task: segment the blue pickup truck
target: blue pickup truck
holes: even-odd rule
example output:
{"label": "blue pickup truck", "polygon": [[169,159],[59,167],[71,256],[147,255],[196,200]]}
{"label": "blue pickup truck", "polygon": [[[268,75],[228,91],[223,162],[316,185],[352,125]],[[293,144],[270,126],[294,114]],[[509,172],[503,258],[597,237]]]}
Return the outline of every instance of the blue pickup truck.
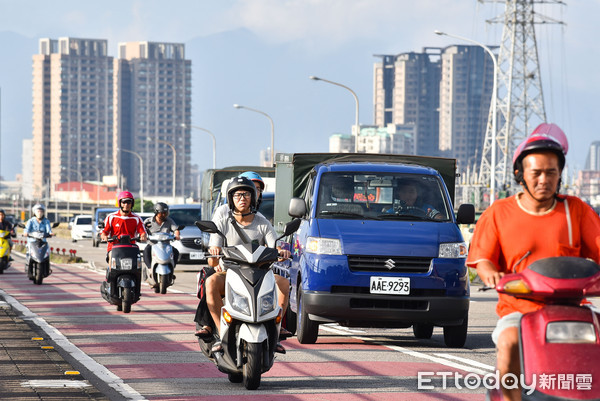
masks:
{"label": "blue pickup truck", "polygon": [[290,304],[285,321],[289,331],[296,331],[300,343],[315,343],[318,337],[319,324],[336,322],[347,327],[379,327],[412,328],[416,338],[431,338],[434,326],[442,326],[445,344],[450,347],[463,347],[467,336],[470,290],[466,264],[467,248],[457,223],[473,223],[475,215],[473,205],[461,205],[456,215],[453,206],[456,165],[455,159],[397,155],[352,154],[278,154],[276,168],[275,225],[278,230],[292,217],[303,219],[300,228],[284,245],[292,250],[292,260],[277,264],[279,271],[291,280]]}

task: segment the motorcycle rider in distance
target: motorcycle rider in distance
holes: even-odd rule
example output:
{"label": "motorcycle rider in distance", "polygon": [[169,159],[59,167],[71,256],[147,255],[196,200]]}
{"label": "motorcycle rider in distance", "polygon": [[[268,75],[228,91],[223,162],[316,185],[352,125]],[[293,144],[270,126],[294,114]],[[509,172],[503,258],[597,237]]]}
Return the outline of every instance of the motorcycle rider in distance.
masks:
{"label": "motorcycle rider in distance", "polygon": [[[101,240],[106,242],[110,236],[115,236],[120,237],[124,235],[129,235],[134,243],[133,239],[138,233],[141,241],[147,241],[147,236],[142,219],[132,211],[135,201],[133,195],[127,191],[122,191],[117,195],[119,210],[107,215],[104,222],[104,227],[100,234]],[[109,241],[107,248],[107,263],[110,259],[110,256],[113,243]]]}
{"label": "motorcycle rider in distance", "polygon": [[[50,222],[45,216],[45,207],[41,204],[35,204],[32,209],[34,216],[29,219],[26,224],[24,230],[24,234],[26,237],[28,233],[35,232],[42,232],[51,236],[55,236],[52,232],[52,227]],[[27,247],[28,247],[27,253],[29,251],[29,247],[31,242],[36,240],[28,237]]]}
{"label": "motorcycle rider in distance", "polygon": [[[163,202],[157,202],[154,207],[154,217],[148,217],[144,222],[144,226],[146,227],[149,234],[153,234],[159,232],[173,233],[176,240],[180,240],[180,232],[176,223],[169,217],[169,208],[167,204]],[[151,267],[151,249],[152,245],[148,244],[143,251],[143,255],[146,266]],[[173,254],[175,263],[177,263],[179,256],[179,251],[173,246]]]}
{"label": "motorcycle rider in distance", "polygon": [[[230,210],[229,216],[222,218],[215,222],[220,232],[224,234],[227,239],[227,245],[231,246],[256,241],[261,245],[275,248],[276,233],[273,227],[267,219],[255,213],[257,199],[256,188],[252,181],[244,177],[237,177],[227,186],[227,199]],[[219,332],[221,310],[223,303],[222,299],[225,289],[225,279],[226,273],[218,258],[208,257],[209,266],[214,267],[217,273],[210,276],[206,282],[206,301],[217,330]],[[289,292],[289,281],[276,273],[275,278],[278,289],[278,302],[284,312],[287,307]],[[222,253],[223,240],[218,234],[211,234],[209,253],[214,256]],[[280,258],[289,258],[291,254],[288,250],[279,250]],[[222,349],[220,340],[214,344],[212,351],[217,353]],[[276,352],[285,353],[285,349],[278,343]],[[240,231],[246,238],[242,238],[234,226],[234,223]],[[210,328],[205,326],[205,330]]]}
{"label": "motorcycle rider in distance", "polygon": [[[12,241],[12,237],[16,236],[13,225],[7,220],[6,219],[6,215],[4,209],[0,209],[0,230],[10,231],[10,235],[7,239],[12,254],[13,243]],[[13,260],[11,255],[8,260]]]}
{"label": "motorcycle rider in distance", "polygon": [[[482,215],[477,223],[471,243],[467,261],[468,266],[477,268],[478,275],[486,286],[495,287],[504,274],[520,272],[536,260],[556,256],[571,256],[589,258],[598,263],[600,259],[600,218],[591,207],[575,196],[559,195],[560,182],[568,146],[564,133],[557,125],[542,123],[516,149],[513,159],[514,178],[523,190],[510,198],[496,200]],[[520,320],[523,314],[541,309],[541,303],[500,294],[496,310],[500,318],[492,334],[492,338],[497,347],[497,368],[501,379],[510,372],[519,379],[520,370],[519,347],[519,332]],[[506,387],[502,386],[503,397],[508,400],[521,400],[521,390],[517,388],[506,388],[512,385],[508,382]]]}

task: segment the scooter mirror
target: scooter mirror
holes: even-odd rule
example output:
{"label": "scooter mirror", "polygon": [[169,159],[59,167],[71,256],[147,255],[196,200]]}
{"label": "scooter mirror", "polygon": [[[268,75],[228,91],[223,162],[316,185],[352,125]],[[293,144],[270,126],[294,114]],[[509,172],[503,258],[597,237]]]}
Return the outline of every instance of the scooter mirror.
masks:
{"label": "scooter mirror", "polygon": [[52,228],[55,228],[59,226],[60,224],[60,222],[56,222],[52,224]]}
{"label": "scooter mirror", "polygon": [[26,227],[24,223],[20,222],[16,224],[19,226],[17,227],[24,228]]}
{"label": "scooter mirror", "polygon": [[299,229],[302,219],[297,218],[287,223],[284,230],[283,237],[287,236],[295,232]]}
{"label": "scooter mirror", "polygon": [[205,232],[210,233],[218,233],[219,231],[217,227],[213,221],[196,221],[195,224],[199,229]]}
{"label": "scooter mirror", "polygon": [[185,228],[185,225],[179,225],[177,228],[177,230],[181,231],[182,230]]}
{"label": "scooter mirror", "polygon": [[97,225],[98,228],[100,229],[104,229],[105,225],[104,222],[99,222]]}

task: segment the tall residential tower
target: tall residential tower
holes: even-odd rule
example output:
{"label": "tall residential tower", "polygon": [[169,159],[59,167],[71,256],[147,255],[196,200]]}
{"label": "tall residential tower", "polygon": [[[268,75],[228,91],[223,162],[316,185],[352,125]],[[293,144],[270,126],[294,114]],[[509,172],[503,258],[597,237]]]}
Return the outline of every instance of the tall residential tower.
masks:
{"label": "tall residential tower", "polygon": [[[143,186],[145,195],[154,196],[168,196],[172,194],[174,179],[176,196],[184,197],[190,194],[192,183],[190,171],[191,141],[189,129],[182,128],[182,124],[191,125],[191,61],[185,59],[184,44],[147,42],[128,42],[119,44],[119,58],[115,62],[115,143],[117,148],[135,152],[144,159]],[[133,191],[140,191],[140,162],[136,155],[126,152],[114,151],[115,168],[119,168],[120,174],[125,180],[123,187]]]}
{"label": "tall residential tower", "polygon": [[113,149],[113,59],[107,55],[107,40],[66,38],[57,40],[46,38],[39,41],[39,54],[33,55],[33,193],[38,198],[49,186],[51,195],[56,184],[67,181],[96,180],[99,167],[104,175],[112,174],[110,162]]}

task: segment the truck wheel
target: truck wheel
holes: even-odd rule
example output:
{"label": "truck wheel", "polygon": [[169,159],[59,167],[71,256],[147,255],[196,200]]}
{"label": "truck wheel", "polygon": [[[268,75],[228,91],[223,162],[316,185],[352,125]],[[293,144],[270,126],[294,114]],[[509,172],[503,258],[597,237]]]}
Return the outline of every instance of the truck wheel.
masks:
{"label": "truck wheel", "polygon": [[433,331],[434,327],[433,324],[432,324],[417,323],[413,325],[413,331],[415,338],[420,339],[430,339],[432,336]]}
{"label": "truck wheel", "polygon": [[131,309],[132,299],[133,301],[133,295],[132,288],[126,287],[127,288],[123,288],[122,309],[124,313],[130,313]]}
{"label": "truck wheel", "polygon": [[39,285],[41,285],[43,281],[43,266],[42,266],[38,263],[34,263],[34,284]]}
{"label": "truck wheel", "polygon": [[262,343],[246,343],[246,361],[243,366],[243,382],[246,389],[251,390],[257,389],[259,387],[261,379],[262,363]]}
{"label": "truck wheel", "polygon": [[447,326],[443,327],[444,337],[444,341],[447,347],[454,348],[459,348],[463,347],[466,341],[467,336],[468,324],[468,313],[464,319],[462,324],[457,326]]}
{"label": "truck wheel", "polygon": [[297,338],[299,343],[304,344],[314,344],[318,337],[319,324],[311,320],[305,310],[303,303],[304,300],[303,293],[301,286],[299,286],[297,295],[298,299],[297,302],[298,306],[297,321]]}

